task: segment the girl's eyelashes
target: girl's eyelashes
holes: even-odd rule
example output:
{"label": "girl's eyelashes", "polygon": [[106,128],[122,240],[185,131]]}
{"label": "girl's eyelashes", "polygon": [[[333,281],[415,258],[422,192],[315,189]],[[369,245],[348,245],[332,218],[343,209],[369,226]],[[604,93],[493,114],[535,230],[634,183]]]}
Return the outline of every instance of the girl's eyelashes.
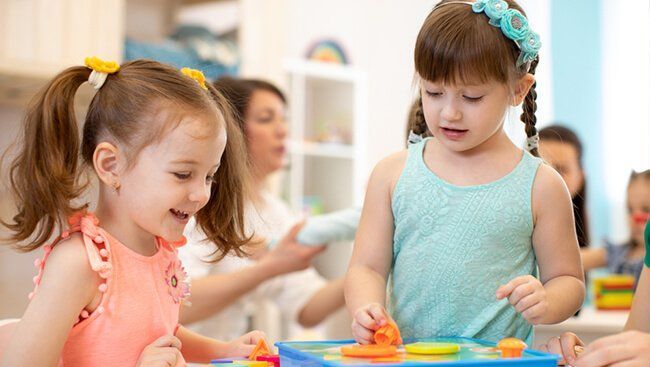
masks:
{"label": "girl's eyelashes", "polygon": [[[484,96],[483,95],[474,97],[476,96],[463,95],[462,97],[467,101],[470,102],[478,102],[482,100]],[[442,92],[432,91],[430,91],[426,90],[426,94],[429,96],[434,98],[442,96],[443,94]]]}
{"label": "girl's eyelashes", "polygon": [[[173,175],[178,179],[184,181],[190,179],[193,175],[189,172],[172,172]],[[215,182],[215,178],[214,175],[208,175],[205,177],[206,183],[207,183],[211,184]]]}
{"label": "girl's eyelashes", "polygon": [[186,180],[190,178],[191,177],[191,173],[189,172],[172,172],[173,175],[177,178],[181,180]]}
{"label": "girl's eyelashes", "polygon": [[463,95],[463,98],[468,101],[471,102],[480,102],[478,101],[482,100],[483,96],[474,97],[465,95]]}
{"label": "girl's eyelashes", "polygon": [[441,92],[437,92],[429,91],[427,89],[426,93],[431,97],[438,97],[442,95],[442,93]]}

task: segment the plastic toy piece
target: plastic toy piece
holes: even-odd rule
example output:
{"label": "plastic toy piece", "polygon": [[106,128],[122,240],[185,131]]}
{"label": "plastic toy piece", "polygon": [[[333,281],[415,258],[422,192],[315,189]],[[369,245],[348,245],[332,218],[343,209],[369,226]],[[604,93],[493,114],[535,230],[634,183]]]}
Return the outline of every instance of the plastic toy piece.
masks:
{"label": "plastic toy piece", "polygon": [[273,367],[280,367],[280,359],[279,355],[261,355],[263,356],[259,356],[255,359],[258,361],[264,361],[268,363],[273,365]]}
{"label": "plastic toy piece", "polygon": [[386,324],[375,331],[374,336],[374,340],[376,344],[381,345],[398,345],[400,341],[400,332],[398,327],[394,321],[390,321]]}
{"label": "plastic toy piece", "polygon": [[341,347],[341,353],[345,356],[351,357],[372,358],[385,357],[389,357],[393,356],[397,354],[397,350],[396,346],[392,345],[378,345],[374,344],[368,345],[349,345]]}
{"label": "plastic toy piece", "polygon": [[516,338],[504,338],[497,344],[497,348],[501,350],[501,354],[503,358],[518,358],[522,357],[523,351],[528,346],[524,342]]}
{"label": "plastic toy piece", "polygon": [[397,356],[395,357],[383,357],[373,358],[371,361],[371,363],[400,363],[404,362],[404,358],[402,358]]}
{"label": "plastic toy piece", "polygon": [[414,343],[405,345],[406,352],[414,354],[434,355],[453,354],[460,352],[460,345],[453,343],[438,343],[418,342]]}
{"label": "plastic toy piece", "polygon": [[260,339],[253,351],[250,355],[249,358],[250,361],[256,361],[257,357],[266,355],[270,355],[272,354],[269,347],[264,339]]}
{"label": "plastic toy piece", "polygon": [[269,367],[269,362],[263,361],[249,361],[243,360],[245,361],[236,361],[232,364],[235,365],[247,367]]}

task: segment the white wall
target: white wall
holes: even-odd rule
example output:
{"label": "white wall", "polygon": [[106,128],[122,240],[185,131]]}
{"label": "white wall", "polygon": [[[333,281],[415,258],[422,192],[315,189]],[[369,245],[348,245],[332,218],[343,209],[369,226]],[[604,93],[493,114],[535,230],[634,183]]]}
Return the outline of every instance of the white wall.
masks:
{"label": "white wall", "polygon": [[[383,157],[404,147],[404,132],[408,110],[415,95],[413,84],[414,67],[413,54],[416,36],[426,16],[437,1],[425,0],[357,0],[353,1],[333,0],[324,2],[313,0],[241,0],[241,42],[243,63],[242,74],[249,77],[259,77],[272,80],[286,88],[286,81],[282,66],[283,60],[287,58],[302,58],[313,41],[324,38],[337,39],[344,47],[352,64],[366,71],[368,76],[368,122],[367,173]],[[522,0],[522,4],[528,12],[532,26],[542,37],[545,54],[537,71],[538,87],[538,120],[542,125],[552,118],[550,70],[550,39],[549,0]],[[508,133],[515,141],[520,142],[525,138],[522,122],[510,121],[506,126]],[[511,119],[518,119],[520,112],[512,112]]]}
{"label": "white wall", "polygon": [[632,169],[639,171],[650,168],[650,75],[648,71],[650,67],[649,27],[650,21],[650,2],[646,0],[629,0],[624,7],[615,2],[602,1],[602,73],[602,97],[603,135],[605,186],[607,200],[612,203],[610,237],[616,241],[625,241],[629,235],[629,229],[626,220],[626,190],[628,178]]}

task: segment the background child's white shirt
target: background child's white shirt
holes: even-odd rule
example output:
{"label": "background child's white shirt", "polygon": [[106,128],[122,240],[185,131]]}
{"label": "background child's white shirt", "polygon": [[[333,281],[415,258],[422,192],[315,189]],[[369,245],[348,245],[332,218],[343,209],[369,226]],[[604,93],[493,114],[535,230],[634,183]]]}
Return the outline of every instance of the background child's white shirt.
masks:
{"label": "background child's white shirt", "polygon": [[[280,324],[283,330],[266,330],[270,339],[289,338],[302,331],[296,321],[299,312],[313,295],[325,285],[326,281],[313,267],[305,270],[275,277],[266,281],[222,311],[205,320],[189,325],[190,328],[204,335],[224,340],[230,340],[247,332],[251,325],[251,317],[271,317],[279,313],[282,318]],[[202,260],[209,259],[215,247],[203,241],[206,236],[197,228],[193,218],[186,228],[187,245],[180,248],[179,256],[190,278],[198,278],[213,274],[233,272],[254,264],[254,260],[229,255],[215,265]],[[262,203],[255,207],[251,204],[247,205],[245,219],[247,232],[254,233],[256,237],[269,238],[281,238],[296,221],[296,217],[283,201],[266,192],[262,196]],[[264,307],[276,308],[276,311],[261,311]],[[272,321],[267,325],[273,325]]]}

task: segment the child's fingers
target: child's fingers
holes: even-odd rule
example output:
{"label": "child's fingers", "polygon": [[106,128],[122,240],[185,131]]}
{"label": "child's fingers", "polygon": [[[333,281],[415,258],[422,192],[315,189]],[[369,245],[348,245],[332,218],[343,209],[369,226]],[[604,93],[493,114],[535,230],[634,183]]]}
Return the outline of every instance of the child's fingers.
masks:
{"label": "child's fingers", "polygon": [[182,346],[181,341],[176,337],[172,335],[166,335],[156,339],[152,344],[151,342],[150,346],[155,347],[171,347],[176,348],[180,350]]}
{"label": "child's fingers", "polygon": [[575,347],[583,344],[580,340],[575,334],[571,333],[564,333],[559,339],[561,346],[562,354],[567,363],[572,364],[574,363],[577,357],[575,351]]}
{"label": "child's fingers", "polygon": [[378,304],[373,304],[368,308],[368,312],[370,315],[374,320],[378,326],[383,326],[387,324],[387,314],[384,309],[383,307]]}
{"label": "child's fingers", "polygon": [[365,327],[354,320],[352,324],[352,332],[355,337],[355,340],[361,344],[367,344],[371,343],[374,339],[374,332]]}
{"label": "child's fingers", "polygon": [[540,302],[540,299],[534,294],[529,294],[523,298],[513,304],[515,308],[516,312],[521,313],[534,306]]}
{"label": "child's fingers", "polygon": [[147,367],[157,366],[174,367],[178,366],[178,362],[183,360],[179,349],[174,347],[157,347],[148,355],[140,362],[138,366]]}
{"label": "child's fingers", "polygon": [[497,289],[496,294],[497,299],[502,299],[508,297],[513,291],[516,287],[527,282],[529,276],[520,276],[513,279],[504,285],[501,286]]}
{"label": "child's fingers", "polygon": [[621,344],[625,344],[631,339],[633,332],[628,331],[628,332],[619,333],[601,338],[596,340],[588,345],[584,352],[591,350],[597,350],[612,345]]}
{"label": "child's fingers", "polygon": [[248,344],[256,345],[260,340],[265,339],[266,339],[266,336],[264,332],[258,330],[254,330],[243,335],[240,339],[243,343]]}
{"label": "child's fingers", "polygon": [[625,361],[634,358],[635,356],[634,350],[625,344],[615,344],[593,350],[590,345],[581,356],[575,362],[575,367],[586,367],[609,366],[615,363]]}
{"label": "child's fingers", "polygon": [[[508,298],[509,301],[513,306],[518,304],[526,298],[534,295],[535,291],[535,285],[532,283],[526,282],[515,287],[511,293]],[[532,302],[529,299],[528,302]],[[529,305],[527,308],[533,305]]]}
{"label": "child's fingers", "polygon": [[547,311],[547,307],[545,303],[538,303],[533,306],[529,308],[521,313],[523,317],[527,320],[527,322],[533,325],[537,325],[539,322],[539,318]]}
{"label": "child's fingers", "polygon": [[378,328],[377,323],[368,312],[366,309],[359,309],[355,314],[354,318],[354,322],[358,323],[361,326],[367,329],[374,330]]}

